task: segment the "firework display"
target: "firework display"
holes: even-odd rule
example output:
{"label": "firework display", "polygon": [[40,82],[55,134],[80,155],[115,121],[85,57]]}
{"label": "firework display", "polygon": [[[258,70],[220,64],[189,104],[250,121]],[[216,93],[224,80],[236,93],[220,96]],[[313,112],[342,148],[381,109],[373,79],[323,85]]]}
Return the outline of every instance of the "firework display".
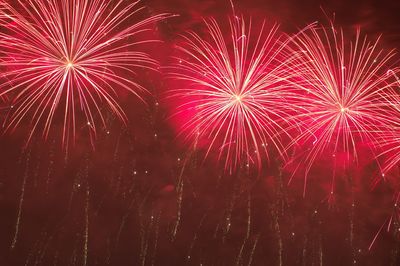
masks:
{"label": "firework display", "polygon": [[0,0],[0,225],[0,265],[281,265],[400,265],[400,58],[395,48],[400,46],[398,17],[400,1],[384,0],[377,4],[370,1],[218,0]]}
{"label": "firework display", "polygon": [[1,95],[10,98],[10,113],[6,122],[6,129],[14,130],[23,121],[29,121],[32,127],[30,137],[37,130],[43,130],[43,134],[47,137],[58,110],[62,109],[63,125],[62,141],[65,145],[71,137],[74,141],[77,127],[87,124],[89,133],[94,138],[98,124],[106,128],[103,112],[104,103],[122,122],[127,120],[118,100],[118,90],[126,90],[141,98],[145,90],[135,79],[137,68],[155,69],[158,63],[140,49],[141,45],[154,41],[146,38],[145,33],[151,30],[152,25],[166,17],[166,13],[141,19],[142,8],[138,2],[127,4],[122,1],[113,2],[100,0],[90,1],[84,0],[48,1],[38,0],[25,2],[19,1],[16,5],[6,2],[0,3],[2,12],[1,23],[5,30],[0,33],[0,66],[2,70],[0,90]]}

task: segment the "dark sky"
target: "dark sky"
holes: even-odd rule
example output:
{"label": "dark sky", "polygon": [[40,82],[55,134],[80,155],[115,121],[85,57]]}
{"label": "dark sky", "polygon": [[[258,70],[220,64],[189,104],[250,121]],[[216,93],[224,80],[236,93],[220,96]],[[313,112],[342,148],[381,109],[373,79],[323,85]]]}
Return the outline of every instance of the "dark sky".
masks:
{"label": "dark sky", "polygon": [[[397,14],[400,7],[400,2],[387,0],[381,1],[348,1],[344,0],[330,1],[317,1],[313,0],[297,1],[293,1],[285,0],[281,1],[259,0],[254,0],[250,1],[233,1],[237,11],[260,19],[267,18],[267,20],[274,21],[282,25],[282,29],[289,31],[293,31],[315,21],[326,22],[327,18],[322,11],[323,10],[330,16],[335,13],[337,25],[345,27],[355,27],[359,26],[369,35],[384,34],[386,41],[391,42],[395,45],[399,43],[399,26]],[[155,10],[164,12],[167,11],[182,15],[181,20],[177,19],[171,23],[181,29],[193,24],[200,22],[202,17],[208,17],[213,16],[224,18],[230,14],[231,8],[229,1],[194,1],[176,0],[168,1],[148,0],[149,6]]]}
{"label": "dark sky", "polygon": [[[377,167],[371,158],[363,158],[357,167],[338,172],[337,192],[333,206],[327,204],[327,193],[332,171],[322,159],[311,173],[307,195],[302,197],[303,179],[299,178],[287,186],[289,175],[280,169],[279,160],[273,159],[271,165],[259,173],[243,169],[232,175],[225,173],[219,165],[211,160],[203,161],[204,153],[192,151],[178,140],[174,128],[168,123],[166,105],[155,102],[163,103],[162,95],[168,88],[161,74],[145,73],[142,81],[154,93],[146,107],[130,96],[121,100],[130,121],[125,128],[110,115],[110,135],[100,131],[94,150],[85,141],[85,132],[78,133],[77,144],[66,152],[61,147],[58,134],[52,134],[46,142],[39,136],[24,150],[27,127],[21,126],[13,133],[4,134],[0,139],[0,265],[105,265],[400,265],[400,223],[399,210],[393,207],[393,198],[398,188],[398,170],[394,170],[386,183],[380,183],[372,189]],[[234,0],[236,11],[259,20],[264,18],[281,23],[281,30],[291,33],[316,20],[324,23],[328,21],[321,8],[329,15],[335,14],[336,24],[350,31],[360,26],[363,32],[373,37],[383,34],[382,44],[387,49],[400,49],[400,1],[350,1]],[[202,18],[214,16],[223,24],[231,13],[230,1],[192,0],[145,0],[150,13],[168,12],[181,15],[161,23],[158,28],[165,43],[156,45],[153,52],[163,62],[167,62],[178,36],[188,30],[197,30],[202,27]],[[387,222],[394,212],[393,226],[386,232]],[[381,228],[380,234],[369,252],[368,247]]]}

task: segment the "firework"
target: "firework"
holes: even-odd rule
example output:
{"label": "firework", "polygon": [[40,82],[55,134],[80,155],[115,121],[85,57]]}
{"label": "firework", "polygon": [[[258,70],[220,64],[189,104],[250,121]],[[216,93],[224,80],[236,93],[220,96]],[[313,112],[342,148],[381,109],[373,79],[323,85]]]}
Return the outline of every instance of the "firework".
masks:
{"label": "firework", "polygon": [[206,36],[203,37],[193,31],[183,37],[183,42],[178,48],[181,54],[175,58],[176,62],[172,68],[172,77],[180,82],[179,89],[173,90],[173,95],[182,100],[183,104],[178,104],[176,115],[182,114],[180,129],[186,140],[190,140],[196,145],[204,145],[206,152],[206,157],[212,152],[221,160],[225,161],[225,169],[234,169],[243,163],[260,165],[264,154],[268,158],[268,145],[274,147],[281,155],[285,154],[281,136],[285,130],[283,126],[292,108],[290,102],[294,93],[286,88],[284,80],[290,76],[286,70],[285,62],[289,60],[283,52],[286,42],[282,36],[277,33],[277,25],[267,28],[265,21],[257,31],[253,30],[251,21],[247,24],[243,17],[234,16],[229,22],[229,30],[224,31],[215,19],[205,20]]}
{"label": "firework", "polygon": [[[400,98],[398,92],[394,91],[392,93],[388,94],[386,98],[387,102],[387,107],[392,113],[386,127],[379,135],[376,141],[376,145],[380,147],[381,151],[378,157],[386,157],[384,165],[382,169],[382,177],[385,178],[385,173],[388,172],[400,162],[400,137],[399,133],[400,127]],[[400,85],[398,77],[399,69],[388,71],[388,75],[392,75],[396,79],[397,83],[397,87]]]}
{"label": "firework", "polygon": [[35,131],[42,129],[46,138],[59,110],[63,121],[63,144],[67,143],[69,138],[75,139],[77,125],[87,125],[91,138],[95,137],[98,120],[105,127],[103,103],[123,122],[128,121],[117,99],[119,89],[127,90],[141,99],[145,90],[135,79],[135,70],[139,68],[154,69],[157,65],[156,61],[140,49],[141,45],[155,40],[147,39],[145,32],[150,31],[153,24],[165,18],[166,14],[156,15],[142,19],[144,7],[137,2],[126,4],[121,0],[111,4],[116,1],[93,0],[67,0],[63,1],[53,0],[30,0],[32,1],[0,2],[1,13],[0,52],[0,67],[2,71],[0,89],[0,94],[11,99],[10,110],[5,126],[7,130],[13,130],[20,125],[22,121],[28,120],[32,127],[29,140]]}
{"label": "firework", "polygon": [[[357,146],[366,146],[372,151],[374,150],[377,136],[386,126],[391,117],[391,113],[388,109],[386,99],[395,83],[392,76],[388,74],[390,63],[394,55],[392,51],[386,52],[378,48],[379,38],[372,42],[360,35],[360,30],[356,31],[355,41],[347,43],[342,30],[337,30],[332,23],[330,28],[319,27],[312,25],[297,35],[293,40],[297,57],[293,62],[293,71],[299,74],[292,84],[303,92],[299,94],[299,110],[303,110],[294,116],[301,122],[303,130],[291,145],[296,144],[310,144],[309,148],[305,152],[300,154],[302,159],[300,165],[305,165],[306,178],[309,171],[316,159],[323,154],[335,157],[339,154],[345,154],[346,158],[342,161],[345,166],[351,157],[357,163]],[[333,192],[333,181],[331,193]],[[333,158],[334,162],[338,161]]]}

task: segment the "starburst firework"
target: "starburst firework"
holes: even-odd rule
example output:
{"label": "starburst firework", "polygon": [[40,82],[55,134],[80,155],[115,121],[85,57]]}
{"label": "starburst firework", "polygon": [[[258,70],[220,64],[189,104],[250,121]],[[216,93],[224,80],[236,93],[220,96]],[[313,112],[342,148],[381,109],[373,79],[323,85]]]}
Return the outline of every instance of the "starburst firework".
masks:
{"label": "starburst firework", "polygon": [[[397,90],[395,90],[390,94],[386,98],[388,107],[391,112],[390,120],[388,121],[387,126],[379,135],[376,141],[376,145],[380,147],[381,151],[378,157],[385,157],[385,162],[382,171],[382,177],[384,178],[386,173],[388,172],[400,162],[400,122],[400,97]],[[393,75],[397,82],[397,89],[400,85],[398,77],[399,69],[392,70],[387,74]]]}
{"label": "starburst firework", "polygon": [[292,110],[291,100],[294,93],[287,88],[284,81],[290,75],[286,70],[285,63],[290,60],[283,52],[286,42],[277,32],[277,25],[267,28],[265,20],[255,35],[251,19],[247,26],[243,17],[236,16],[230,20],[228,35],[224,33],[217,21],[213,19],[205,20],[206,30],[206,36],[202,37],[198,33],[191,32],[184,37],[184,42],[178,48],[182,55],[175,58],[177,63],[173,66],[172,77],[181,81],[180,88],[174,91],[174,95],[184,102],[178,106],[177,114],[184,113],[184,117],[181,122],[181,132],[189,139],[206,147],[206,157],[212,152],[217,154],[220,161],[224,157],[226,169],[233,170],[243,163],[253,163],[261,167],[262,155],[268,157],[268,145],[272,146],[283,156],[285,152],[282,143],[281,134],[285,131],[283,126]]}
{"label": "starburst firework", "polygon": [[42,128],[44,137],[48,136],[58,109],[63,118],[63,144],[67,144],[69,138],[75,139],[77,123],[87,124],[91,138],[96,137],[97,117],[105,127],[102,101],[122,122],[127,120],[117,98],[119,89],[127,90],[140,98],[145,90],[135,79],[135,68],[155,69],[157,62],[139,48],[143,43],[154,41],[146,38],[145,32],[152,29],[151,25],[168,16],[164,14],[143,18],[143,6],[139,6],[139,1],[126,4],[121,0],[114,4],[110,1],[98,0],[29,0],[31,1],[0,2],[1,15],[0,48],[0,63],[1,75],[0,94],[11,99],[9,115],[5,125],[7,130],[14,130],[24,120],[29,120],[32,127],[29,140],[34,132]]}
{"label": "starburst firework", "polygon": [[315,160],[324,153],[334,157],[339,153],[345,153],[348,161],[352,156],[357,163],[357,145],[367,145],[372,152],[375,147],[377,137],[386,127],[391,118],[391,112],[388,107],[386,99],[392,92],[395,81],[389,73],[392,59],[394,55],[393,51],[386,52],[378,48],[379,38],[373,42],[369,41],[366,37],[361,37],[360,30],[356,32],[355,41],[348,43],[342,30],[337,30],[332,23],[330,28],[319,27],[312,25],[295,37],[293,42],[297,59],[293,61],[292,70],[299,74],[292,84],[302,91],[299,95],[299,110],[303,110],[293,117],[301,121],[303,130],[292,144],[308,143],[312,146],[299,156],[303,156],[299,165],[305,165],[306,177]]}

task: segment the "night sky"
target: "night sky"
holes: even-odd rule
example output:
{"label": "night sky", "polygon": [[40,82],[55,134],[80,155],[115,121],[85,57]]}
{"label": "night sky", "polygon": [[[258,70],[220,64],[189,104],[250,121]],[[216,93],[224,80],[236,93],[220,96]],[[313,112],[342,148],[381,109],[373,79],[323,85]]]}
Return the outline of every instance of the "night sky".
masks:
{"label": "night sky", "polygon": [[[233,13],[229,1],[195,0],[144,0],[148,14],[167,13],[180,15],[159,22],[152,34],[164,42],[150,44],[145,48],[162,64],[159,72],[143,70],[138,72],[138,81],[153,94],[145,96],[146,104],[126,92],[118,98],[128,118],[126,127],[109,111],[106,116],[108,128],[99,130],[93,146],[88,139],[85,123],[77,125],[76,143],[66,148],[61,145],[62,117],[57,118],[47,140],[38,134],[26,145],[30,125],[21,123],[15,131],[2,133],[0,142],[0,265],[289,265],[400,265],[400,222],[399,209],[394,207],[395,195],[400,190],[399,171],[396,167],[389,173],[385,182],[374,183],[379,176],[378,166],[371,156],[362,154],[356,166],[336,170],[337,186],[334,203],[329,205],[327,199],[332,173],[330,157],[317,160],[309,176],[306,193],[303,197],[304,176],[300,176],[288,184],[291,168],[283,166],[278,156],[272,151],[270,161],[260,170],[244,167],[230,173],[211,156],[204,160],[205,150],[194,150],[178,136],[179,130],[171,120],[171,101],[166,95],[175,84],[168,81],[163,70],[170,62],[180,35],[190,30],[203,32],[203,18],[214,17],[223,25]],[[385,0],[378,1],[264,0],[235,0],[236,12],[252,17],[254,21],[266,20],[280,24],[280,31],[291,34],[315,21],[325,23],[334,18],[335,25],[353,33],[357,27],[373,39],[382,34],[381,45],[386,49],[400,49],[400,2]],[[2,120],[6,119],[7,105],[0,108]],[[392,227],[387,231],[388,222],[393,217]]]}

